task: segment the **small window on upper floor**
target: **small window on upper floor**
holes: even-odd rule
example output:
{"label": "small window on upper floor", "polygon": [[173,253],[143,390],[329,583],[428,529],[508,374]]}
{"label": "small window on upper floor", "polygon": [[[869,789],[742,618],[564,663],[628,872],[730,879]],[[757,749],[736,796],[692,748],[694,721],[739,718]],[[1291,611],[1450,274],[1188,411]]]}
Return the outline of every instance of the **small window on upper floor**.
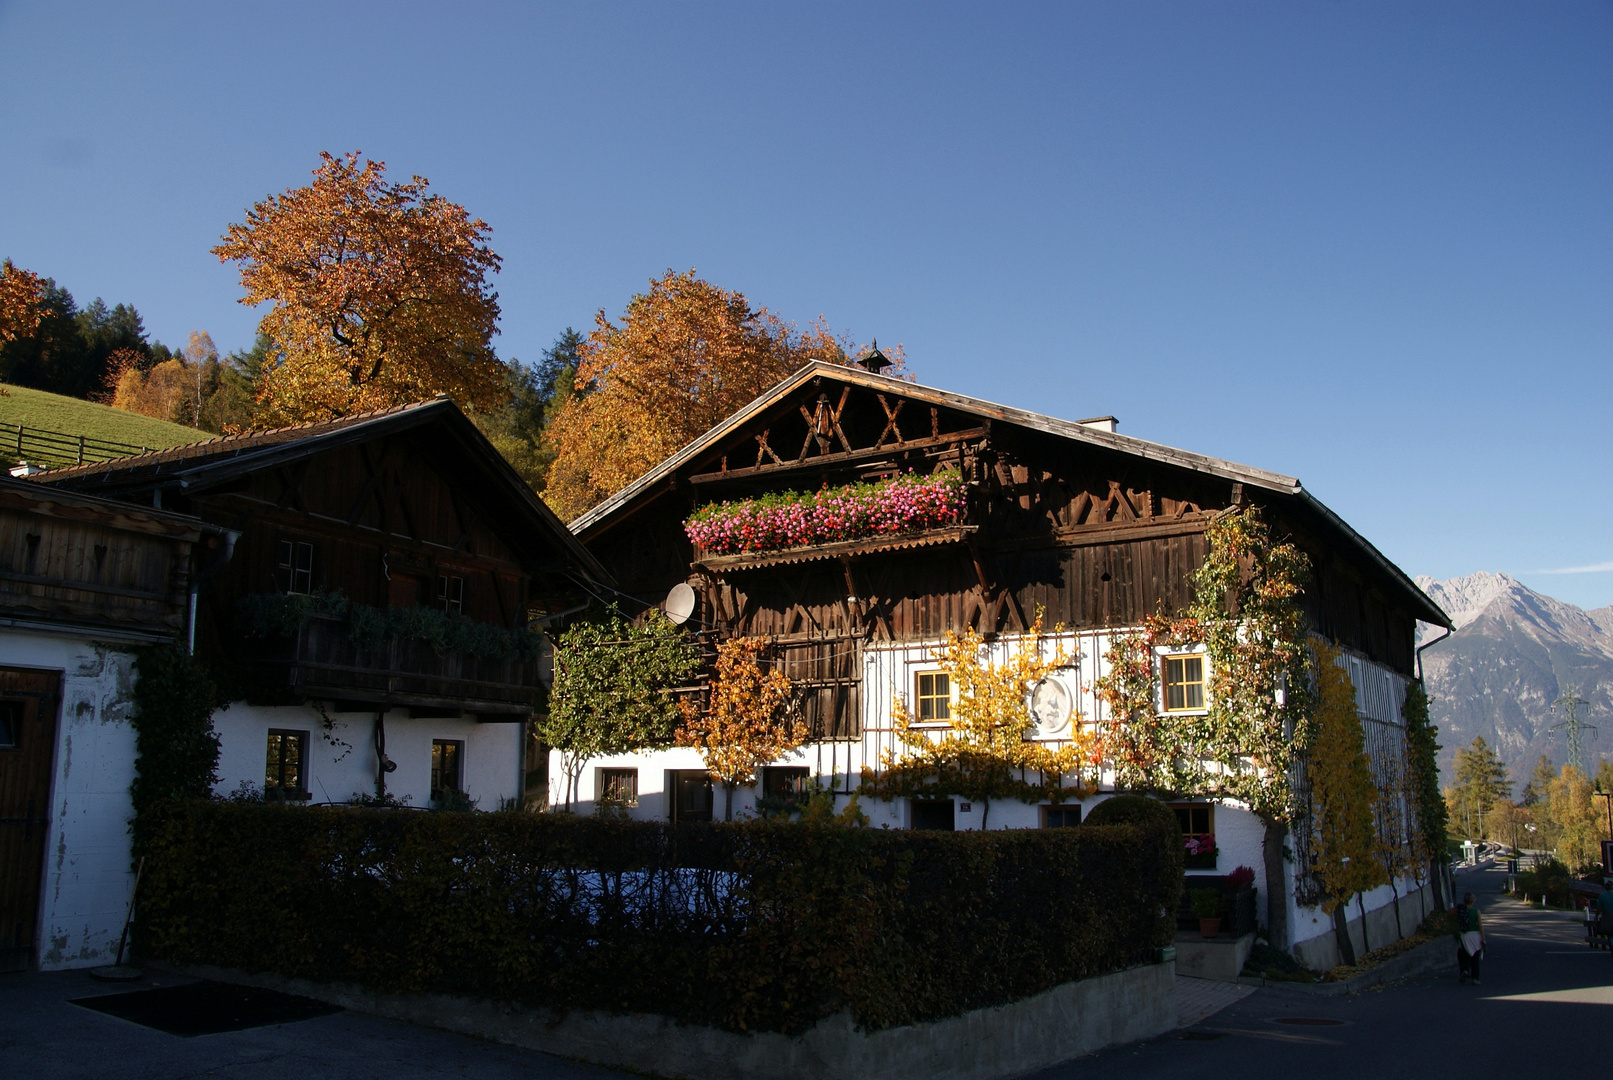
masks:
{"label": "small window on upper floor", "polygon": [[278,557],[276,575],[276,582],[282,592],[298,594],[312,593],[312,576],[314,552],[312,543],[283,540],[278,543]]}
{"label": "small window on upper floor", "polygon": [[1166,712],[1202,710],[1205,706],[1203,656],[1198,654],[1168,655],[1163,659],[1163,674],[1164,706]]}
{"label": "small window on upper floor", "polygon": [[437,602],[439,607],[448,612],[458,614],[463,612],[464,581],[462,577],[442,575],[438,577]]}
{"label": "small window on upper floor", "polygon": [[951,719],[950,707],[951,691],[949,674],[942,672],[921,672],[916,675],[915,684],[916,718],[918,722],[945,722]]}
{"label": "small window on upper floor", "polygon": [[20,700],[0,700],[0,749],[16,749],[19,744],[23,724],[25,703]]}

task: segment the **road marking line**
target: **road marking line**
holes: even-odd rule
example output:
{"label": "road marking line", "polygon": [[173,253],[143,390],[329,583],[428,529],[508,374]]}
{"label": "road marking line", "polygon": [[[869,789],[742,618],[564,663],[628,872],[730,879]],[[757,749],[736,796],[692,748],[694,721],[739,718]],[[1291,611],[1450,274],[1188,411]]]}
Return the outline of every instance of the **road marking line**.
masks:
{"label": "road marking line", "polygon": [[1574,989],[1547,991],[1523,994],[1487,997],[1483,1000],[1540,1002],[1545,1003],[1564,1003],[1613,1005],[1613,986],[1600,986]]}

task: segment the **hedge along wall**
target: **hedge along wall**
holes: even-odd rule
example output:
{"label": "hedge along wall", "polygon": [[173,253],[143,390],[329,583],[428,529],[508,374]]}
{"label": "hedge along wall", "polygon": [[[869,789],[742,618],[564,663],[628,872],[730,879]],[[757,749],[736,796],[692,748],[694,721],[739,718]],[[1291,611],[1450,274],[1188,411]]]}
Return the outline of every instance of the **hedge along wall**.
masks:
{"label": "hedge along wall", "polygon": [[331,982],[349,982],[387,993],[435,992],[557,1008],[653,1013],[734,1030],[803,1031],[822,1018],[848,1009],[863,1029],[892,1027],[1021,999],[1065,982],[1131,966],[1172,940],[1182,863],[1179,837],[1142,825],[953,834],[880,831],[764,821],[680,826],[547,815],[426,813],[190,802],[156,807],[146,866],[139,943],[146,956],[174,963],[205,963]]}

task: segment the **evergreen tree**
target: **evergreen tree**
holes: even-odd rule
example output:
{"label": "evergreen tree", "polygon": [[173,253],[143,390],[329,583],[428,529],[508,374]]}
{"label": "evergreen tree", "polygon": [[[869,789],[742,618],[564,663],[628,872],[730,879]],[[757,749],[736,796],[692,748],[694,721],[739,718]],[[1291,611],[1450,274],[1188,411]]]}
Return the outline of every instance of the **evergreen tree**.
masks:
{"label": "evergreen tree", "polygon": [[1455,763],[1457,780],[1455,795],[1460,824],[1469,838],[1482,836],[1484,820],[1498,799],[1510,797],[1512,787],[1505,764],[1501,762],[1494,749],[1480,736],[1476,736],[1468,748],[1457,750]]}
{"label": "evergreen tree", "polygon": [[543,491],[556,452],[543,441],[544,432],[555,415],[576,393],[575,378],[583,336],[569,326],[542,355],[542,359],[534,366],[515,361],[509,363],[506,383],[507,399],[503,408],[495,412],[477,414],[474,418],[483,431],[535,491]]}
{"label": "evergreen tree", "polygon": [[132,352],[140,356],[145,367],[151,350],[141,316],[133,306],[121,303],[109,308],[100,297],[81,310],[69,291],[48,278],[41,279],[38,300],[39,321],[30,334],[0,345],[0,380],[64,395],[86,398],[103,389],[115,354]]}
{"label": "evergreen tree", "polygon": [[1521,805],[1526,807],[1533,806],[1544,800],[1549,792],[1552,782],[1556,779],[1557,771],[1548,757],[1542,754],[1536,764],[1522,794]]}

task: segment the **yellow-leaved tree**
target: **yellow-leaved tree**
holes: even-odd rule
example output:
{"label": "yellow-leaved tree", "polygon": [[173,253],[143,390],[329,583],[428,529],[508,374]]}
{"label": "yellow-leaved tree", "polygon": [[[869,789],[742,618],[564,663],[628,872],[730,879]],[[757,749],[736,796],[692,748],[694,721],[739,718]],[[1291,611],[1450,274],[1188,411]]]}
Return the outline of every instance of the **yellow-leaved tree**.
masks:
{"label": "yellow-leaved tree", "polygon": [[506,370],[490,347],[500,309],[487,277],[498,270],[499,258],[486,243],[491,229],[457,204],[428,191],[428,181],[417,175],[405,184],[386,181],[384,161],[363,161],[357,151],[338,158],[324,152],[311,184],[273,196],[248,209],[245,223],[231,225],[213,254],[239,266],[245,305],[271,304],[258,327],[279,349],[275,362],[264,368],[258,392],[263,421],[276,422],[317,420],[423,400],[443,392],[464,407],[489,410],[504,402]]}
{"label": "yellow-leaved tree", "polygon": [[1600,842],[1603,836],[1601,816],[1592,793],[1593,787],[1589,777],[1572,765],[1566,765],[1548,787],[1546,802],[1547,813],[1556,830],[1556,857],[1573,872],[1588,870],[1600,866]]}
{"label": "yellow-leaved tree", "polygon": [[[554,455],[542,496],[563,519],[572,519],[620,489],[812,359],[848,365],[858,351],[845,336],[831,335],[820,319],[801,332],[765,308],[753,307],[743,293],[723,289],[697,277],[695,271],[670,271],[650,282],[649,292],[634,296],[618,324],[598,311],[595,328],[580,345],[575,394],[549,423],[544,439]],[[900,372],[902,356],[899,346],[889,351]]]}
{"label": "yellow-leaved tree", "polygon": [[757,637],[736,637],[720,642],[708,706],[704,711],[686,699],[678,704],[684,716],[675,743],[698,749],[712,779],[722,784],[725,792],[725,820],[732,820],[733,789],[738,786],[754,784],[759,767],[777,760],[803,745],[810,736],[809,727],[790,711],[791,681],[781,670],[764,667],[765,640]]}
{"label": "yellow-leaved tree", "polygon": [[[1378,798],[1356,706],[1355,689],[1347,672],[1339,664],[1341,650],[1319,641],[1314,644],[1317,699],[1313,739],[1306,767],[1311,791],[1310,807],[1313,851],[1316,861],[1312,869],[1324,891],[1323,910],[1332,914],[1340,950],[1346,964],[1355,962],[1354,950],[1347,931],[1345,908],[1351,898],[1388,882],[1383,864],[1376,857],[1375,804]],[[1363,903],[1362,910],[1363,939],[1369,952]]]}
{"label": "yellow-leaved tree", "polygon": [[15,266],[9,258],[0,264],[0,345],[31,336],[38,327],[42,316],[40,302],[44,286],[38,275]]}
{"label": "yellow-leaved tree", "polygon": [[[893,705],[893,722],[900,749],[883,753],[880,773],[864,772],[861,791],[880,798],[958,796],[982,802],[982,828],[987,826],[992,799],[1013,797],[1028,802],[1084,796],[1090,789],[1082,785],[1081,770],[1091,763],[1092,738],[1082,730],[1079,713],[1070,717],[1071,738],[1056,745],[1031,739],[1037,722],[1029,704],[1036,685],[1070,660],[1059,645],[1044,642],[1042,612],[1038,611],[1031,627],[1011,645],[1000,648],[996,657],[976,629],[951,632],[932,655],[951,692],[945,729],[918,719],[901,697]],[[1065,776],[1073,776],[1074,784],[1065,785]]]}

